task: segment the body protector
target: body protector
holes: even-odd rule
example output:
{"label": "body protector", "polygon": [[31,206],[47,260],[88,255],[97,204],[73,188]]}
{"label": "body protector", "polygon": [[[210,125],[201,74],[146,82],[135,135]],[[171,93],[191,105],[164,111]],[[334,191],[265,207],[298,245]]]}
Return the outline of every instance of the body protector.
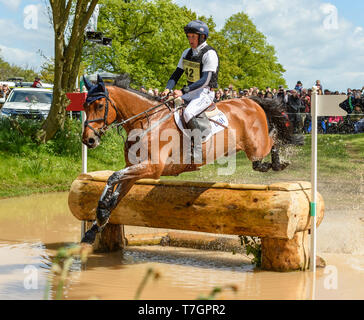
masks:
{"label": "body protector", "polygon": [[[186,77],[189,85],[196,82],[202,78],[202,72],[203,68],[202,59],[204,54],[210,50],[214,50],[217,53],[215,49],[208,45],[202,48],[198,55],[193,56],[193,51],[191,48],[188,52],[186,56],[183,60],[183,68],[186,74]],[[215,73],[214,71],[208,85],[211,88],[218,88],[218,80],[219,64]]]}

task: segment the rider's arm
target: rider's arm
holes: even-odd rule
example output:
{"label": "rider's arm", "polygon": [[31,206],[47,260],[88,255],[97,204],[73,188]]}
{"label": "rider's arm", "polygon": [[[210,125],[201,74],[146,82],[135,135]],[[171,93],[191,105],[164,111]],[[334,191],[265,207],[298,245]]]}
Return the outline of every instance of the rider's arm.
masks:
{"label": "rider's arm", "polygon": [[197,81],[187,86],[183,87],[182,91],[184,94],[195,90],[201,88],[208,86],[212,76],[212,71],[208,71],[210,72],[202,72],[202,77]]}
{"label": "rider's arm", "polygon": [[176,69],[170,78],[166,86],[166,89],[172,90],[174,88],[178,81],[180,79],[184,72],[184,70],[178,67]]}

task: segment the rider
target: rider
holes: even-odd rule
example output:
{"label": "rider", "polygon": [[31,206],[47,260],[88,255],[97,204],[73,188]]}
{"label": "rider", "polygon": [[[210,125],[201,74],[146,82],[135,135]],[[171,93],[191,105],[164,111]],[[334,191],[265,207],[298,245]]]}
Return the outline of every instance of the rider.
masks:
{"label": "rider", "polygon": [[162,93],[162,97],[168,95],[173,89],[185,71],[188,83],[180,90],[174,90],[174,98],[180,97],[185,101],[189,103],[184,111],[184,119],[187,126],[191,130],[199,128],[197,121],[195,117],[202,112],[213,103],[215,95],[213,89],[218,87],[219,58],[215,49],[208,45],[206,41],[209,34],[208,26],[203,21],[195,20],[189,23],[184,27],[184,31],[188,39],[191,48],[186,49],[182,54],[177,67],[167,83],[166,88]]}

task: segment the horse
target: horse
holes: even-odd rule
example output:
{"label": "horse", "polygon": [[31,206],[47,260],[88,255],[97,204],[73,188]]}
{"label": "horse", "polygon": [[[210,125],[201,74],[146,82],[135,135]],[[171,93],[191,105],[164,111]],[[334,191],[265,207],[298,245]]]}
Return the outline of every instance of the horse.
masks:
{"label": "horse", "polygon": [[[285,169],[289,163],[280,162],[279,147],[293,143],[294,137],[290,123],[284,112],[283,106],[275,100],[255,97],[226,100],[216,103],[217,108],[225,115],[228,121],[228,126],[224,126],[219,133],[211,137],[209,141],[202,143],[202,163],[187,161],[182,149],[185,145],[186,137],[177,126],[173,116],[177,109],[161,99],[131,88],[129,77],[121,76],[111,85],[106,86],[99,75],[95,86],[84,78],[88,93],[84,108],[87,118],[84,124],[82,142],[89,148],[96,148],[100,143],[102,137],[109,128],[115,126],[121,126],[125,131],[127,139],[124,144],[125,168],[112,174],[109,178],[99,200],[96,212],[96,220],[91,227],[85,234],[81,242],[91,244],[95,241],[96,234],[102,230],[108,222],[112,211],[131,188],[137,180],[146,178],[158,179],[162,176],[176,176],[184,172],[198,170],[209,161],[213,161],[220,158],[240,151],[244,151],[252,164],[253,169],[257,171],[266,172],[271,169],[278,171]],[[165,138],[161,139],[163,132],[172,132],[174,136],[174,141]],[[271,152],[271,163],[262,161]],[[139,152],[130,152],[139,144]],[[172,150],[178,155],[171,160]],[[134,159],[143,154],[139,162]],[[157,145],[153,150],[152,145]],[[220,140],[216,139],[219,134]]]}

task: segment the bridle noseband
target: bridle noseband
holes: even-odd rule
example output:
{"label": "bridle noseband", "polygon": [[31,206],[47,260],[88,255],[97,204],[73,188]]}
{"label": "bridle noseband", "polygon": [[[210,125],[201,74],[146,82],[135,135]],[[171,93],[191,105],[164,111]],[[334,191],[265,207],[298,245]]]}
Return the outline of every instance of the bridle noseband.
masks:
{"label": "bridle noseband", "polygon": [[[89,94],[88,94],[87,98],[92,97],[100,97],[91,102],[91,103],[101,98],[105,98],[106,102],[104,117],[102,118],[87,120],[84,123],[84,128],[88,127],[89,128],[95,133],[95,135],[101,139],[101,135],[104,134],[108,126],[117,122],[118,115],[121,119],[122,118],[120,113],[117,109],[115,105],[111,100],[109,97],[108,91],[105,88],[105,92],[100,92]],[[111,123],[107,124],[107,120],[109,108],[109,102],[110,102],[116,113],[116,117],[114,121]],[[92,126],[88,125],[93,122],[97,122],[99,121],[103,121],[104,123],[103,127],[97,132]]]}

